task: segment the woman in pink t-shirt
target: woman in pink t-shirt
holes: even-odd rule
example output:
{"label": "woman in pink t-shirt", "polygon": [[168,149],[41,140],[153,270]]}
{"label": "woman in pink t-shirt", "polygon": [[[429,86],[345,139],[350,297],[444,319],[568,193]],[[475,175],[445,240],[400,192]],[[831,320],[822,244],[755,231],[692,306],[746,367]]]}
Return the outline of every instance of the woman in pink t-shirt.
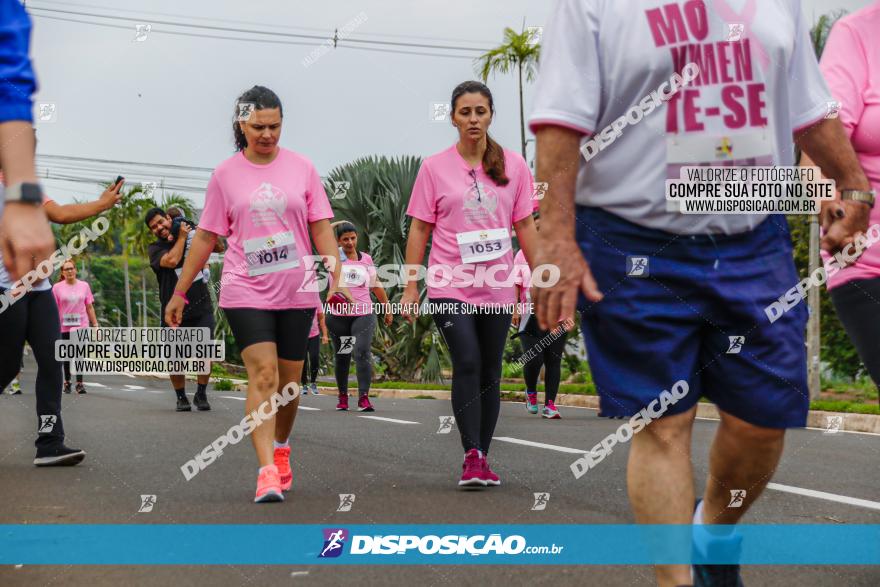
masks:
{"label": "woman in pink t-shirt", "polygon": [[334,360],[335,374],[338,390],[338,403],[336,409],[340,411],[348,411],[348,377],[351,360],[355,361],[358,386],[358,411],[367,412],[375,411],[369,398],[373,370],[371,348],[376,325],[376,317],[373,311],[371,293],[375,295],[379,303],[386,307],[384,318],[386,326],[391,325],[392,319],[385,290],[377,281],[377,273],[371,255],[357,250],[357,228],[349,222],[342,222],[334,226],[342,260],[341,280],[351,294],[351,302],[340,304],[328,304],[327,324],[335,348]]}
{"label": "woman in pink t-shirt", "polygon": [[[834,25],[826,43],[820,64],[821,69],[839,109],[838,115],[874,192],[880,191],[880,34],[880,1],[876,0],[869,6],[842,18]],[[880,325],[880,244],[875,243],[864,251],[855,263],[839,271],[828,271],[828,287],[835,310],[857,350],[859,355],[874,383],[880,387],[880,344],[876,341]],[[869,215],[869,227],[880,224],[880,204],[875,204]],[[801,165],[815,165],[804,154]],[[828,254],[822,253],[828,269],[831,258]]]}
{"label": "woman in pink t-shirt", "polygon": [[237,153],[216,167],[209,182],[199,225],[171,300],[166,307],[166,324],[179,326],[188,288],[207,261],[219,235],[228,237],[228,249],[224,258],[219,306],[224,310],[248,373],[247,415],[259,410],[260,424],[252,428],[252,439],[260,466],[254,502],[283,501],[283,492],[290,489],[292,482],[289,440],[299,402],[299,385],[310,327],[320,300],[312,247],[330,263],[334,276],[339,274],[338,252],[329,220],[334,215],[316,169],[307,158],[279,146],[283,113],[279,97],[266,87],[255,86],[238,97],[233,125]]}
{"label": "woman in pink t-shirt", "polygon": [[[61,280],[53,285],[52,291],[58,308],[61,325],[61,339],[69,340],[71,331],[89,326],[98,327],[95,311],[93,306],[94,300],[92,292],[88,283],[77,279],[76,266],[72,260],[66,260],[61,267]],[[63,393],[71,393],[71,374],[69,361],[62,361],[64,376]],[[82,374],[76,373],[76,392],[80,394],[86,394]]]}
{"label": "woman in pink t-shirt", "polygon": [[[513,272],[512,231],[530,259],[537,238],[531,214],[535,182],[522,155],[502,148],[487,133],[495,112],[491,92],[484,84],[473,81],[460,84],[451,94],[451,120],[460,137],[455,145],[424,160],[416,180],[407,211],[412,218],[406,252],[406,265],[421,265],[430,237],[431,249],[426,278],[429,301],[442,305],[432,316],[448,347],[453,365],[452,404],[465,454],[460,486],[500,485],[500,479],[490,468],[486,457],[500,410],[500,383],[503,354],[515,299]],[[419,303],[420,296],[417,281],[407,282],[401,302],[404,316],[412,322],[418,312],[406,308]]]}

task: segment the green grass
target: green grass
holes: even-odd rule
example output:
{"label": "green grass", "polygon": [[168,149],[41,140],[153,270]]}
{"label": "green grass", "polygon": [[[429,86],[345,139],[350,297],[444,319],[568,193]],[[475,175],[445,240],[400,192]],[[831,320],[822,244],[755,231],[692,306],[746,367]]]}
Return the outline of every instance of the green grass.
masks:
{"label": "green grass", "polygon": [[876,404],[866,404],[847,401],[840,401],[819,400],[811,402],[810,408],[814,410],[849,413],[872,414],[880,415],[880,405]]}
{"label": "green grass", "polygon": [[231,391],[236,388],[234,384],[228,379],[220,379],[214,383],[214,390],[219,391]]}

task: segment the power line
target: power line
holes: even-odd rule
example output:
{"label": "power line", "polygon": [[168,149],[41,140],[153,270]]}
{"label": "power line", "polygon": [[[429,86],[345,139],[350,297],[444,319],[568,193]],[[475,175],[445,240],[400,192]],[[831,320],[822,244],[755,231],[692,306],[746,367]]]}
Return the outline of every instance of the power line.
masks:
{"label": "power line", "polygon": [[[335,39],[333,35],[317,35],[298,33],[292,33],[228,27],[212,25],[187,23],[154,19],[149,24],[161,24],[183,28],[206,30],[212,31],[250,34],[274,37],[304,39],[322,41],[316,45],[324,45],[327,41]],[[416,43],[368,39],[359,39],[348,36],[340,41],[365,45],[373,45],[401,47],[411,47],[423,49],[435,49],[484,53],[489,50],[484,48],[447,45],[428,43]],[[129,17],[109,15],[97,13],[35,7],[34,10],[84,17],[100,18],[114,20],[133,20]],[[177,31],[150,30],[151,32],[232,40],[239,40],[263,42],[274,42],[267,39],[255,38],[234,38]],[[129,26],[115,25],[55,17],[39,14],[35,15],[41,17],[102,26],[129,29]],[[302,45],[305,43],[288,41],[273,41],[285,44],[295,44]]]}
{"label": "power line", "polygon": [[175,164],[153,163],[119,160],[96,158],[73,156],[67,155],[41,154],[37,153],[37,158],[46,158],[71,161],[81,161],[96,162],[117,165],[131,165],[147,167],[155,167],[186,170],[193,170],[209,172],[213,172],[214,168],[210,167],[204,167],[190,166]]}
{"label": "power line", "polygon": [[[67,8],[90,8],[112,10],[116,12],[124,12],[140,14],[148,14],[189,19],[253,25],[260,27],[265,27],[320,32],[325,33],[326,29],[311,27],[302,27],[236,19],[234,20],[201,15],[193,15],[169,13],[163,12],[125,9],[103,5],[63,2],[56,0],[38,0],[42,3],[46,2],[50,4],[59,4]],[[412,38],[426,40],[468,43],[476,43],[489,42],[469,39],[432,37],[420,35],[410,35],[390,33],[364,33],[365,36],[380,36],[402,38]]]}

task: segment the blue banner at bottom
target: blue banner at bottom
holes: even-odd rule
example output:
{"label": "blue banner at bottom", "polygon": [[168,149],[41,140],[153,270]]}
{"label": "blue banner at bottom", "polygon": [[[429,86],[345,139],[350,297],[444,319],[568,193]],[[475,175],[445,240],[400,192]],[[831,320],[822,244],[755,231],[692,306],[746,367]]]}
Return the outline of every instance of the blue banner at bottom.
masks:
{"label": "blue banner at bottom", "polygon": [[449,564],[572,565],[717,564],[776,565],[880,565],[880,525],[750,525],[728,526],[547,525],[103,525],[0,525],[0,564],[53,565],[300,565],[304,564],[393,565]]}

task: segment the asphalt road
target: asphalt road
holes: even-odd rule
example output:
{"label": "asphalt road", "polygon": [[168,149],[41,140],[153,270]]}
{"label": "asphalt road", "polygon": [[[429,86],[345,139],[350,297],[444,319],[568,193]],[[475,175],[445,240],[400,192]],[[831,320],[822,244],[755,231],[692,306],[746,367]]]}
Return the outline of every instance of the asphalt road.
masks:
{"label": "asphalt road", "polygon": [[[173,393],[166,381],[122,376],[87,376],[88,394],[64,396],[63,410],[69,445],[87,450],[87,459],[75,468],[34,468],[34,429],[33,363],[26,364],[23,396],[0,396],[0,523],[177,524],[429,524],[433,523],[632,524],[625,486],[626,446],[619,446],[599,466],[577,481],[568,468],[573,459],[618,427],[619,422],[599,419],[592,409],[563,408],[563,420],[550,421],[526,414],[522,404],[504,403],[492,451],[493,468],[502,476],[504,486],[475,492],[456,488],[462,455],[457,432],[437,434],[441,417],[452,414],[448,400],[375,400],[376,413],[335,412],[335,396],[305,396],[292,437],[294,487],[284,504],[253,505],[256,463],[249,440],[243,441],[190,481],[184,480],[180,466],[243,417],[243,393],[210,391],[211,412],[175,413]],[[651,567],[349,566],[0,566],[0,585],[219,585],[337,585],[341,584],[390,585],[653,585]],[[816,429],[790,432],[782,463],[766,493],[745,518],[748,523],[880,524],[880,436],[854,433],[824,434]],[[880,566],[800,567],[765,566],[744,568],[746,585],[875,586],[880,584]],[[706,474],[708,449],[716,423],[698,420],[694,434],[694,464],[699,488]],[[550,492],[549,503],[544,511],[532,511],[534,492]],[[138,513],[142,493],[158,496],[152,513]],[[351,512],[337,512],[340,493],[357,495]],[[315,544],[278,544],[277,548],[315,548]],[[831,495],[803,495],[802,489]]]}

